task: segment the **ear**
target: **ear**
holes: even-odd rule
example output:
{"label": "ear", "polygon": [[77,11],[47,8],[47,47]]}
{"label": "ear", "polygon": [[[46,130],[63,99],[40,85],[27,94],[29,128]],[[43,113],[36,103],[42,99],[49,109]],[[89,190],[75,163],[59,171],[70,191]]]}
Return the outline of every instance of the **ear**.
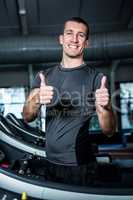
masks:
{"label": "ear", "polygon": [[86,49],[90,44],[89,40],[86,40],[85,47]]}
{"label": "ear", "polygon": [[60,35],[59,38],[59,42],[62,46],[63,42],[63,35]]}

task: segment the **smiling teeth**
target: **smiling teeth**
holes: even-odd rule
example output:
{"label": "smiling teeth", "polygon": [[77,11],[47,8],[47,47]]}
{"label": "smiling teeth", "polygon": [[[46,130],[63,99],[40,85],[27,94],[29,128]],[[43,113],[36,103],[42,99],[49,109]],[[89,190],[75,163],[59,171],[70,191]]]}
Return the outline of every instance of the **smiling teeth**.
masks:
{"label": "smiling teeth", "polygon": [[78,47],[74,45],[71,45],[68,47],[76,49]]}

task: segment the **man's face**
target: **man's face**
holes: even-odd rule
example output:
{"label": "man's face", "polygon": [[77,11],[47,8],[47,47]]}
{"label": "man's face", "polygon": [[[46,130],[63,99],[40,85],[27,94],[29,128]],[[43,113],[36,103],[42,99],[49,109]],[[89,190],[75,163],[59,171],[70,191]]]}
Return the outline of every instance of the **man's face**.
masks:
{"label": "man's face", "polygon": [[83,55],[83,51],[85,47],[86,48],[88,44],[88,40],[86,39],[87,29],[85,25],[84,24],[72,21],[67,21],[69,22],[66,22],[63,35],[60,35],[60,39],[59,37],[60,43],[63,47],[63,53],[68,56],[72,58],[74,58],[79,57]]}

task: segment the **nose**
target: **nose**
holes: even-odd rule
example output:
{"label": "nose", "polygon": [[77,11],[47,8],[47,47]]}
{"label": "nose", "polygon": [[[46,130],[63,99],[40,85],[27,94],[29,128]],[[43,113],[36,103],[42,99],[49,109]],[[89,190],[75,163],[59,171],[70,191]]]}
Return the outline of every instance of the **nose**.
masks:
{"label": "nose", "polygon": [[74,41],[72,42],[78,42],[78,35],[77,34],[73,34],[72,40]]}

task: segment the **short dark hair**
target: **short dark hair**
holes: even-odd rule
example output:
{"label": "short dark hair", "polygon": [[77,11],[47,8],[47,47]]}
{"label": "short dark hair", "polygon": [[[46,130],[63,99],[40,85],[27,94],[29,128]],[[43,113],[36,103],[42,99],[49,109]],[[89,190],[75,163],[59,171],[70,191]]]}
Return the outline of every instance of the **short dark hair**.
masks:
{"label": "short dark hair", "polygon": [[86,26],[87,30],[86,39],[88,39],[89,38],[90,30],[88,23],[82,18],[78,17],[72,17],[68,19],[67,19],[64,24],[64,30],[65,28],[65,24],[69,21],[71,21],[84,24]]}

